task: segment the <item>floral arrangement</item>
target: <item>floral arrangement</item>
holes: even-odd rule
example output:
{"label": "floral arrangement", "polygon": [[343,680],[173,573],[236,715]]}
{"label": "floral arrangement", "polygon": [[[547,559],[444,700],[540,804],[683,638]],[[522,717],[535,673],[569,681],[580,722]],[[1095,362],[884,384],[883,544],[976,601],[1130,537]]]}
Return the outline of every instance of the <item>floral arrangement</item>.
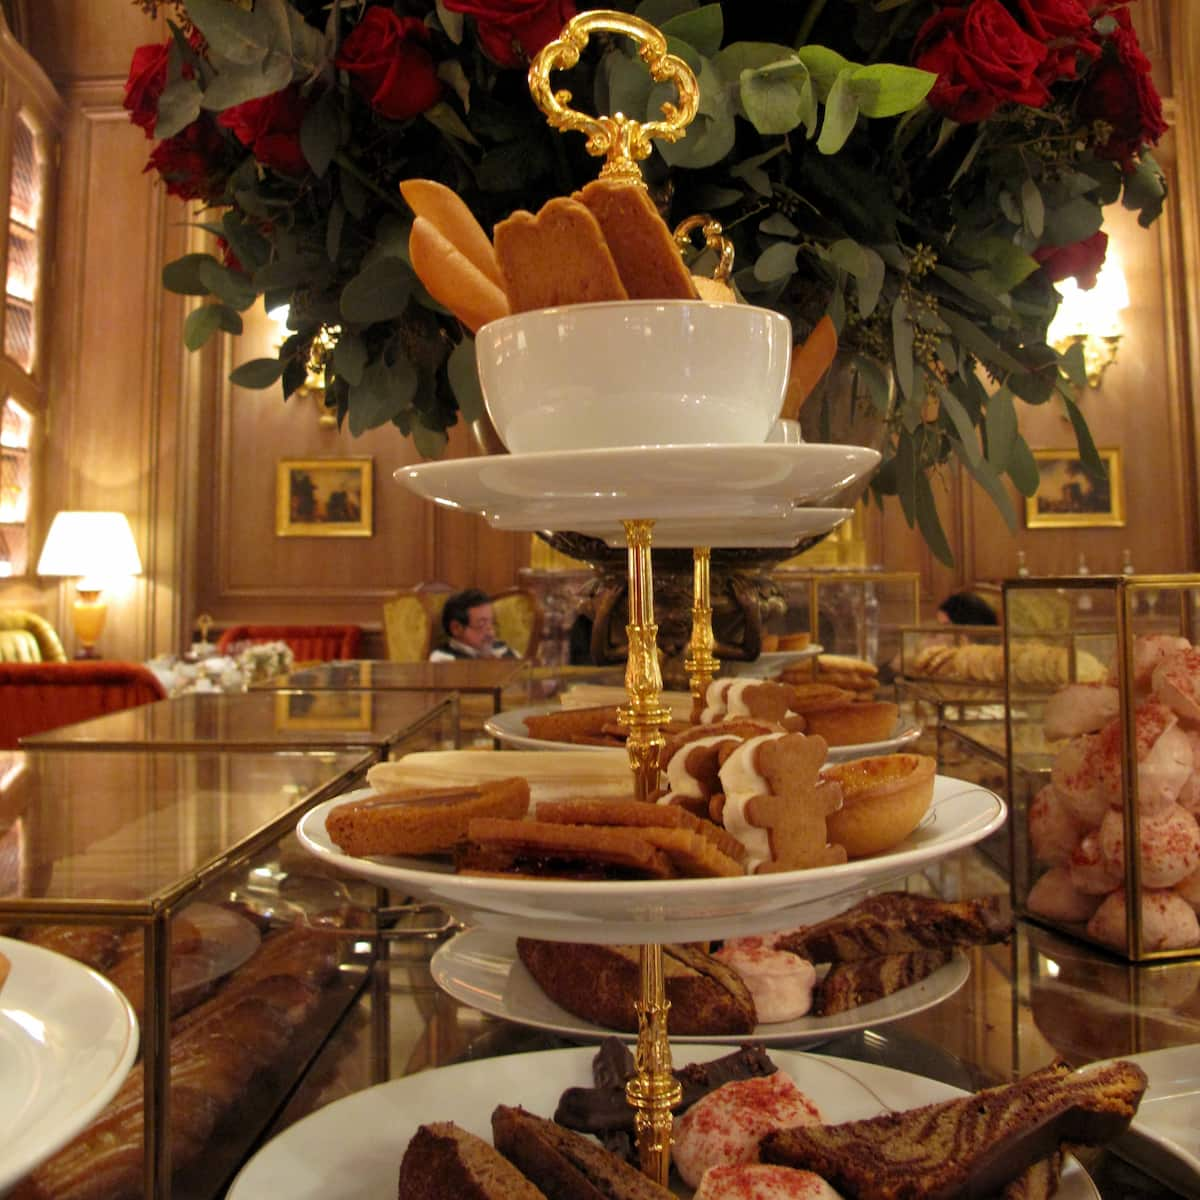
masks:
{"label": "floral arrangement", "polygon": [[290,672],[294,663],[294,653],[287,643],[280,641],[252,644],[239,651],[236,657],[237,666],[248,684],[269,680]]}
{"label": "floral arrangement", "polygon": [[[1151,224],[1165,201],[1165,183],[1149,150],[1165,131],[1161,105],[1129,14],[1135,0],[796,0],[784,2],[645,0],[635,11],[661,28],[700,78],[700,114],[683,141],[657,147],[643,173],[669,225],[699,212],[715,215],[736,248],[735,286],[743,299],[787,313],[799,341],[827,313],[854,372],[855,388],[821,397],[823,427],[835,430],[846,406],[861,405],[885,426],[884,463],[872,486],[879,495],[895,494],[938,556],[950,558],[929,479],[941,463],[959,460],[1016,524],[1004,477],[1027,495],[1037,488],[1034,458],[1019,432],[1016,402],[1064,404],[1089,470],[1104,471],[1074,397],[1085,378],[1080,348],[1061,355],[1045,343],[1063,277],[1092,283],[1105,255],[1104,206],[1120,202]],[[391,422],[429,458],[443,453],[448,427],[482,412],[470,338],[423,290],[406,260],[410,215],[396,187],[407,176],[438,178],[461,193],[486,229],[516,208],[534,209],[597,175],[580,137],[553,132],[527,93],[527,63],[585,3],[565,0],[133,0],[173,16],[170,40],[136,50],[124,98],[132,120],[154,141],[148,160],[172,194],[200,204],[216,253],[187,255],[164,269],[166,288],[206,298],[189,314],[184,337],[194,349],[218,331],[240,333],[242,312],[262,295],[269,308],[288,304],[290,333],[276,357],[245,362],[232,376],[239,385],[297,391],[314,364],[325,369],[326,401],[355,434]],[[656,118],[666,95],[648,79],[631,45],[600,37],[565,79],[579,107]]]}

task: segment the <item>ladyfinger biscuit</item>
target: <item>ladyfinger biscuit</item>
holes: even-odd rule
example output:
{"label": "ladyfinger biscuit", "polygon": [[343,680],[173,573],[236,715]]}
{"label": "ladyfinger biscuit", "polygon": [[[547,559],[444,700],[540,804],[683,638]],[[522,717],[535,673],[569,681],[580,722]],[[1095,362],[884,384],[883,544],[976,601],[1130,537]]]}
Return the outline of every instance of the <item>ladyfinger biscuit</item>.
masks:
{"label": "ladyfinger biscuit", "polygon": [[514,313],[576,303],[624,300],[629,298],[599,224],[586,205],[568,197],[556,197],[545,203],[536,216],[525,211],[518,211],[495,225],[494,244],[511,309]]}
{"label": "ladyfinger biscuit", "polygon": [[494,249],[488,235],[461,197],[450,188],[434,180],[416,178],[400,181],[399,188],[403,197],[416,216],[428,221],[489,280],[498,288],[503,289],[504,283]]}
{"label": "ladyfinger biscuit", "polygon": [[359,857],[378,855],[420,855],[450,850],[465,833],[470,819],[485,816],[519,818],[526,813],[529,803],[529,787],[525,779],[514,777],[472,787],[454,787],[438,789],[407,788],[332,808],[326,818],[326,829],[332,841],[345,853]]}
{"label": "ladyfinger biscuit", "polygon": [[431,296],[448,309],[473,333],[492,320],[508,315],[510,311],[509,302],[502,289],[488,278],[426,218],[418,216],[414,222],[409,241],[409,255],[413,269]]}
{"label": "ladyfinger biscuit", "polygon": [[576,196],[595,215],[614,260],[622,283],[630,299],[698,299],[696,287],[671,234],[645,189],[639,186],[599,179],[586,185]]}

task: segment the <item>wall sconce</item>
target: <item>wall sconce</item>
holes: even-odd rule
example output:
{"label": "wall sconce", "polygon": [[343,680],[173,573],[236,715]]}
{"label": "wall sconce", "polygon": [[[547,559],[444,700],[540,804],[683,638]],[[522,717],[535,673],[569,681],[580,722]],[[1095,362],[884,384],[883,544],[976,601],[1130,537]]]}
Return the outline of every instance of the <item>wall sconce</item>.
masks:
{"label": "wall sconce", "polygon": [[104,627],[107,606],[102,594],[105,583],[142,573],[142,565],[128,520],[120,512],[76,512],[64,511],[54,517],[37,565],[38,575],[78,576],[77,593],[72,612],[74,629],[78,643],[77,658],[99,657],[94,647]]}
{"label": "wall sconce", "polygon": [[1121,262],[1114,243],[1110,239],[1106,256],[1094,286],[1087,290],[1080,289],[1074,277],[1061,280],[1054,284],[1062,300],[1047,333],[1047,342],[1061,354],[1075,345],[1082,345],[1088,385],[1093,388],[1099,387],[1103,373],[1115,361],[1122,334],[1120,315],[1129,305],[1129,294]]}
{"label": "wall sconce", "polygon": [[[340,326],[323,326],[313,341],[307,365],[307,375],[304,383],[295,394],[301,398],[314,397],[318,411],[318,424],[321,429],[337,428],[337,417],[325,405],[325,370],[326,362],[336,344],[336,337],[340,330]],[[288,328],[289,306],[282,305],[269,311],[267,316],[276,326],[278,335],[274,344],[277,350],[291,333]]]}

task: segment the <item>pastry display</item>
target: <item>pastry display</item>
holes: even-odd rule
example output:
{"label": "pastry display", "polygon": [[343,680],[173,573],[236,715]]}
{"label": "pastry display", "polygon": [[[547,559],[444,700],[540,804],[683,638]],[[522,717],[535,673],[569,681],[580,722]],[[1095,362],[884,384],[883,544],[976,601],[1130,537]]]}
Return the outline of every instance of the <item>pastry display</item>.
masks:
{"label": "pastry display", "polygon": [[878,687],[878,667],[869,660],[854,656],[822,653],[811,660],[785,668],[780,675],[781,680],[788,683],[816,682],[836,686],[863,698],[874,697]]}
{"label": "pastry display", "polygon": [[[1118,668],[1115,662],[1096,683],[1065,685],[1045,704],[1045,736],[1054,739],[1050,780],[1029,803],[1026,828],[1034,875],[1023,904],[1032,915],[1082,929],[1087,936],[1116,949],[1128,949],[1126,810],[1123,755],[1125,735],[1120,714]],[[1137,637],[1131,647],[1137,794],[1134,818],[1141,890],[1138,909],[1144,953],[1199,946],[1200,858],[1200,712],[1192,700],[1200,684],[1200,655],[1186,639],[1164,634]]]}
{"label": "pastry display", "polygon": [[[1102,682],[1108,674],[1105,665],[1087,650],[1077,649],[1073,655],[1070,647],[1060,644],[1018,640],[1010,648],[1014,684],[1035,688],[1059,687],[1073,681],[1084,683]],[[949,644],[939,641],[921,647],[905,665],[905,672],[915,678],[1000,685],[1005,681],[1004,646],[997,643],[971,643]]]}

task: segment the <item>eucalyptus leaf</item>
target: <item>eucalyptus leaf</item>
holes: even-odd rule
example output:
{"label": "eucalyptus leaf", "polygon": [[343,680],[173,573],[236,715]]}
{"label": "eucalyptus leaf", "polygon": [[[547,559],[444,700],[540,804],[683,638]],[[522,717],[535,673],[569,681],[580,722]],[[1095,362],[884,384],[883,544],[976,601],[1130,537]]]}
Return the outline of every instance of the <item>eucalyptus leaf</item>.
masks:
{"label": "eucalyptus leaf", "polygon": [[1022,436],[1018,435],[1014,441],[1009,458],[1008,473],[1021,494],[1028,497],[1036,494],[1040,483],[1040,476],[1037,462],[1027,442]]}
{"label": "eucalyptus leaf", "polygon": [[[686,136],[674,142],[659,140],[658,151],[670,166],[699,170],[713,165],[725,159],[735,147],[736,131],[734,111],[726,89],[721,86],[710,63],[702,58],[695,70],[701,86],[701,107]],[[661,119],[662,101],[675,101],[674,88],[661,85],[651,90],[647,119]]]}
{"label": "eucalyptus leaf", "polygon": [[1148,153],[1143,153],[1133,173],[1125,177],[1122,199],[1123,208],[1139,212],[1138,223],[1143,227],[1150,225],[1161,213],[1167,194],[1166,180],[1156,160]]}
{"label": "eucalyptus leaf", "polygon": [[[1009,493],[996,470],[986,458],[980,458],[974,461],[964,453],[960,453],[960,458],[971,475],[988,495],[1010,530],[1016,529],[1017,516]],[[962,447],[956,444],[956,449],[962,451]]]}
{"label": "eucalyptus leaf", "polygon": [[970,417],[958,399],[949,388],[939,385],[936,390],[940,401],[941,412],[950,422],[956,432],[962,455],[967,460],[977,463],[982,455],[977,432]]}
{"label": "eucalyptus leaf", "polygon": [[340,144],[341,136],[341,108],[335,91],[325,92],[305,113],[300,127],[300,143],[304,157],[318,178],[324,177]]}
{"label": "eucalyptus leaf", "polygon": [[893,356],[897,382],[904,397],[910,400],[915,397],[915,368],[913,352],[915,330],[910,317],[909,305],[903,297],[898,297],[892,307],[891,318],[893,349]]}
{"label": "eucalyptus leaf", "polygon": [[330,205],[329,215],[326,230],[326,254],[330,262],[337,262],[341,248],[342,235],[346,220],[347,214],[345,206],[340,200],[335,198]]}
{"label": "eucalyptus leaf", "polygon": [[[779,63],[804,67],[795,52],[788,47],[780,44],[764,42],[740,41],[724,47],[711,57],[714,69],[726,84],[736,84],[746,72],[756,72]],[[808,73],[808,68],[803,68],[806,77]],[[639,68],[644,76],[644,68]]]}
{"label": "eucalyptus leaf", "polygon": [[1076,387],[1082,389],[1088,385],[1085,357],[1082,341],[1076,341],[1071,343],[1065,352],[1061,355],[1060,361],[1062,368],[1070,382]]}
{"label": "eucalyptus leaf", "polygon": [[918,526],[929,549],[938,560],[948,567],[954,567],[954,558],[942,525],[928,476],[924,473],[918,473],[915,479],[915,507]]}
{"label": "eucalyptus leaf", "polygon": [[331,370],[353,387],[361,384],[368,357],[365,343],[359,335],[351,331],[343,331],[332,353],[331,360]]}
{"label": "eucalyptus leaf", "polygon": [[[226,0],[186,0],[187,14],[203,35],[211,53],[217,56],[227,64],[242,65],[256,65],[264,62],[273,45],[277,44],[278,30],[272,25],[270,12],[267,5],[260,5],[255,9],[245,9]],[[283,31],[287,34],[286,20]]]}
{"label": "eucalyptus leaf", "polygon": [[1103,221],[1103,212],[1090,198],[1077,198],[1046,212],[1044,233],[1045,243],[1054,246],[1066,246],[1087,239],[1100,229]]}
{"label": "eucalyptus leaf", "polygon": [[696,11],[699,6],[697,0],[641,0],[635,10],[635,15],[661,29],[663,25],[683,14]]}
{"label": "eucalyptus leaf", "polygon": [[261,98],[281,90],[291,82],[292,75],[290,60],[272,57],[262,63],[239,68],[228,67],[215,76],[203,93],[202,105],[205,109],[218,112],[252,100]]}
{"label": "eucalyptus leaf", "polygon": [[1045,219],[1045,207],[1041,192],[1032,178],[1026,178],[1021,185],[1021,203],[1024,219],[1024,227],[1032,237],[1040,239],[1044,231]]}
{"label": "eucalyptus leaf", "polygon": [[713,3],[683,13],[665,21],[659,28],[662,33],[670,38],[677,38],[694,48],[703,56],[710,57],[719,50],[724,34],[724,23],[720,4]]}
{"label": "eucalyptus leaf", "polygon": [[1009,469],[1010,459],[1018,433],[1017,417],[1012,395],[1008,388],[1002,386],[989,398],[985,412],[986,456],[996,471],[1002,473]]}
{"label": "eucalyptus leaf", "polygon": [[764,135],[784,134],[798,127],[807,115],[800,90],[788,79],[775,77],[756,71],[746,71],[741,78],[739,94],[743,111],[758,132]]}
{"label": "eucalyptus leaf", "polygon": [[889,377],[877,361],[862,355],[856,355],[853,360],[853,364],[866,387],[868,396],[877,414],[882,417],[887,417],[891,405],[892,391]]}
{"label": "eucalyptus leaf", "polygon": [[893,117],[909,111],[922,103],[936,81],[937,74],[915,68],[883,63],[877,63],[857,68],[850,77],[849,86],[863,115],[869,118],[884,118]]}
{"label": "eucalyptus leaf", "polygon": [[411,437],[415,448],[422,457],[428,459],[440,459],[444,454],[448,445],[448,436],[443,430],[432,429],[420,422],[413,425]]}
{"label": "eucalyptus leaf", "polygon": [[770,282],[792,276],[797,270],[797,255],[800,248],[797,244],[789,242],[778,242],[766,248],[754,264],[754,276],[764,282]]}
{"label": "eucalyptus leaf", "polygon": [[1024,365],[997,345],[973,322],[948,306],[943,306],[940,311],[942,318],[950,328],[954,335],[968,351],[983,362],[1004,371],[1019,373],[1024,370]]}
{"label": "eucalyptus leaf", "polygon": [[446,101],[440,101],[423,112],[422,117],[447,137],[478,147],[479,142],[457,112]]}
{"label": "eucalyptus leaf", "polygon": [[196,79],[186,79],[181,77],[168,83],[159,98],[154,134],[157,139],[167,139],[181,132],[195,121],[200,116],[202,93]]}
{"label": "eucalyptus leaf", "polygon": [[905,519],[910,528],[916,524],[916,503],[915,480],[918,472],[914,447],[911,437],[904,436],[897,442],[895,458],[895,486]]}
{"label": "eucalyptus leaf", "polygon": [[1071,397],[1063,395],[1063,400],[1075,434],[1081,464],[1088,476],[1101,479],[1106,476],[1106,468],[1098,452],[1088,425],[1077,403]]}
{"label": "eucalyptus leaf", "polygon": [[476,421],[484,415],[485,407],[477,369],[474,339],[464,338],[451,352],[447,361],[447,376],[459,408],[467,422]]}
{"label": "eucalyptus leaf", "polygon": [[267,238],[251,225],[246,222],[236,212],[229,210],[222,215],[220,234],[225,240],[243,268],[252,274],[269,260],[271,246]]}
{"label": "eucalyptus leaf", "polygon": [[161,276],[163,285],[167,290],[178,294],[191,295],[206,295],[210,291],[201,274],[201,265],[205,263],[218,263],[212,254],[198,252],[187,254],[164,265]]}
{"label": "eucalyptus leaf", "polygon": [[871,247],[864,246],[865,272],[856,278],[859,315],[865,318],[870,316],[875,310],[879,302],[886,276],[886,266],[881,256]]}
{"label": "eucalyptus leaf", "polygon": [[798,227],[782,213],[774,212],[759,224],[759,230],[762,234],[775,237],[792,238],[799,236]]}
{"label": "eucalyptus leaf", "polygon": [[255,288],[261,292],[277,288],[294,288],[311,280],[317,265],[314,259],[306,256],[297,256],[289,259],[282,259],[266,264],[254,272],[252,277]]}
{"label": "eucalyptus leaf", "polygon": [[342,292],[340,306],[342,315],[346,320],[365,324],[397,318],[403,312],[412,290],[412,275],[406,264],[398,258],[383,257],[367,266],[348,282]]}
{"label": "eucalyptus leaf", "polygon": [[934,268],[935,276],[959,291],[966,297],[994,315],[1007,315],[1009,310],[997,296],[962,272],[939,262]]}
{"label": "eucalyptus leaf", "polygon": [[847,71],[837,77],[826,99],[824,116],[816,144],[819,151],[825,155],[834,155],[840,151],[853,131],[859,115],[858,103],[850,86],[850,73]]}
{"label": "eucalyptus leaf", "polygon": [[184,327],[184,343],[187,348],[194,351],[206,344],[213,334],[222,331],[237,335],[243,331],[243,321],[238,313],[224,304],[205,304],[193,310],[187,317]]}
{"label": "eucalyptus leaf", "polygon": [[443,0],[436,0],[435,9],[440,25],[451,42],[456,45],[462,45],[466,18],[463,14],[447,9]]}
{"label": "eucalyptus leaf", "polygon": [[842,74],[852,72],[856,65],[834,50],[818,45],[808,45],[795,50],[795,54],[807,68],[813,79],[820,99],[825,102]]}
{"label": "eucalyptus leaf", "polygon": [[248,277],[241,273],[230,269],[213,259],[199,263],[198,272],[201,280],[206,286],[208,291],[237,311],[243,311],[251,306],[257,298],[258,292]]}
{"label": "eucalyptus leaf", "polygon": [[285,364],[277,358],[261,357],[242,363],[230,373],[229,380],[237,386],[253,389],[263,389],[274,385],[282,376]]}

